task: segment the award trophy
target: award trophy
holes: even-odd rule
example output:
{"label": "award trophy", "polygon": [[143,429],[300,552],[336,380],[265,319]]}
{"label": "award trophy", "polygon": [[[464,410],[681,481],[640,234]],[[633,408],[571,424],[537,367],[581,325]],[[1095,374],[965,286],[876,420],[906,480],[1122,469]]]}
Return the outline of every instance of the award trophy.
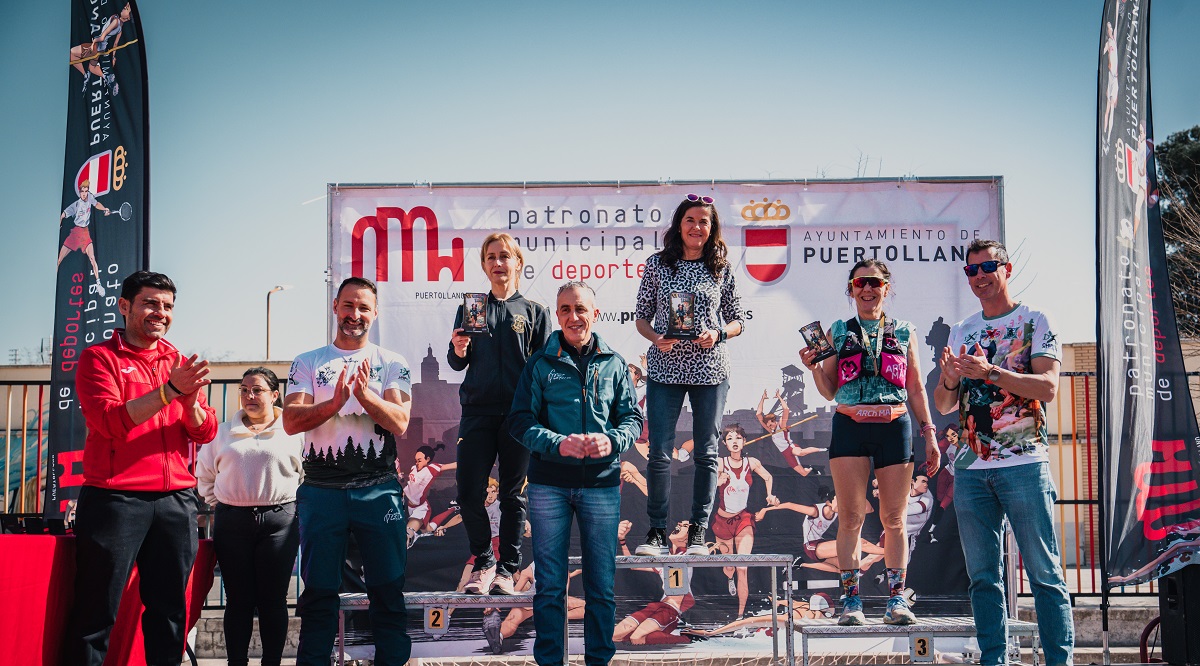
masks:
{"label": "award trophy", "polygon": [[824,333],[819,320],[801,327],[799,330],[803,337],[808,348],[814,351],[818,352],[813,362],[818,362],[835,355],[837,353],[830,344]]}
{"label": "award trophy", "polygon": [[461,327],[465,335],[488,335],[486,311],[487,293],[467,293],[463,294],[463,317]]}
{"label": "award trophy", "polygon": [[671,292],[667,328],[663,338],[672,339],[694,339],[700,336],[695,316],[695,294],[688,292]]}

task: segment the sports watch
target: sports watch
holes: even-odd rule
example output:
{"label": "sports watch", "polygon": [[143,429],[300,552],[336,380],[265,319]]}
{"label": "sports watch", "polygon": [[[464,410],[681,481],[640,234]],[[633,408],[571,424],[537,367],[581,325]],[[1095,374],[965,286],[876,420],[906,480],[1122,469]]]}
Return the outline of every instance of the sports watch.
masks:
{"label": "sports watch", "polygon": [[994,384],[999,381],[1001,375],[998,366],[992,365],[990,370],[987,376],[987,381]]}

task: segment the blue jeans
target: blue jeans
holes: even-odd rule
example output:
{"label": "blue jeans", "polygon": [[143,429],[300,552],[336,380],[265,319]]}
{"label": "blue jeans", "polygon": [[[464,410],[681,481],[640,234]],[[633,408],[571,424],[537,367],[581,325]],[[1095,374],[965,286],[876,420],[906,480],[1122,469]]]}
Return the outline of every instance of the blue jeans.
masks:
{"label": "blue jeans", "polygon": [[956,470],[954,498],[962,547],[970,580],[969,590],[981,654],[980,663],[985,666],[1007,663],[1007,617],[1002,575],[1001,543],[1003,517],[1008,516],[1034,596],[1040,637],[1048,666],[1060,666],[1073,664],[1073,624],[1071,604],[1062,573],[1059,548],[1053,526],[1052,508],[1057,496],[1047,462],[983,470]]}
{"label": "blue jeans", "polygon": [[337,631],[340,587],[348,533],[352,530],[361,548],[369,602],[369,613],[376,649],[375,664],[382,666],[401,666],[409,660],[412,640],[406,635],[407,615],[403,594],[407,554],[407,513],[399,482],[393,479],[378,485],[362,488],[334,489],[301,484],[297,492],[297,512],[299,517],[301,574],[305,585],[297,606],[301,624],[297,660],[299,666],[328,666]]}
{"label": "blue jeans", "polygon": [[690,522],[694,525],[708,525],[715,498],[718,463],[718,435],[729,386],[728,379],[716,385],[690,385],[661,383],[648,379],[646,403],[650,448],[647,466],[648,510],[650,527],[666,529],[669,516],[669,501],[671,493],[671,457],[675,447],[676,429],[685,396],[689,397],[693,414],[693,454],[695,469]]}
{"label": "blue jeans", "polygon": [[530,483],[527,488],[536,580],[533,605],[535,633],[534,656],[540,666],[564,665],[568,560],[573,515],[578,517],[582,556],[582,576],[586,602],[584,622],[585,664],[598,666],[607,664],[616,652],[613,637],[615,622],[614,582],[620,502],[620,486],[592,488],[566,488]]}

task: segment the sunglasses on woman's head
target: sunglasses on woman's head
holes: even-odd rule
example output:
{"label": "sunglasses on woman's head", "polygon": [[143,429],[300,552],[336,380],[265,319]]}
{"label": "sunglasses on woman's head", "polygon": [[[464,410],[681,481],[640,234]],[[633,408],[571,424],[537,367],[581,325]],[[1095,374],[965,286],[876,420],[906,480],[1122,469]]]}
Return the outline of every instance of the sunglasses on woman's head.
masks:
{"label": "sunglasses on woman's head", "polygon": [[963,270],[968,277],[976,277],[981,269],[986,273],[990,274],[995,272],[1002,266],[1006,264],[1003,262],[992,260],[986,261],[963,266]]}
{"label": "sunglasses on woman's head", "polygon": [[861,289],[869,286],[876,289],[880,288],[884,285],[889,284],[889,279],[873,276],[860,276],[850,279],[849,283],[852,287]]}
{"label": "sunglasses on woman's head", "polygon": [[714,203],[714,198],[707,196],[702,196],[695,194],[690,193],[686,195],[686,200],[693,202],[700,202],[710,205]]}

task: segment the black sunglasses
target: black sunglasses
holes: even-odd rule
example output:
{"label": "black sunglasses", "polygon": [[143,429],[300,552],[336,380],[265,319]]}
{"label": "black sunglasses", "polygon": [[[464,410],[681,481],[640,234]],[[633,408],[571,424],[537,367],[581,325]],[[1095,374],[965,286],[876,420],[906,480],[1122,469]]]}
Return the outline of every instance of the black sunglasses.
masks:
{"label": "black sunglasses", "polygon": [[990,260],[978,263],[968,264],[962,267],[967,277],[976,277],[981,269],[986,273],[990,274],[996,272],[1000,267],[1005,265],[1005,262]]}
{"label": "black sunglasses", "polygon": [[686,200],[693,202],[700,202],[710,205],[714,203],[714,198],[707,196],[703,196],[695,194],[690,193],[686,195]]}

